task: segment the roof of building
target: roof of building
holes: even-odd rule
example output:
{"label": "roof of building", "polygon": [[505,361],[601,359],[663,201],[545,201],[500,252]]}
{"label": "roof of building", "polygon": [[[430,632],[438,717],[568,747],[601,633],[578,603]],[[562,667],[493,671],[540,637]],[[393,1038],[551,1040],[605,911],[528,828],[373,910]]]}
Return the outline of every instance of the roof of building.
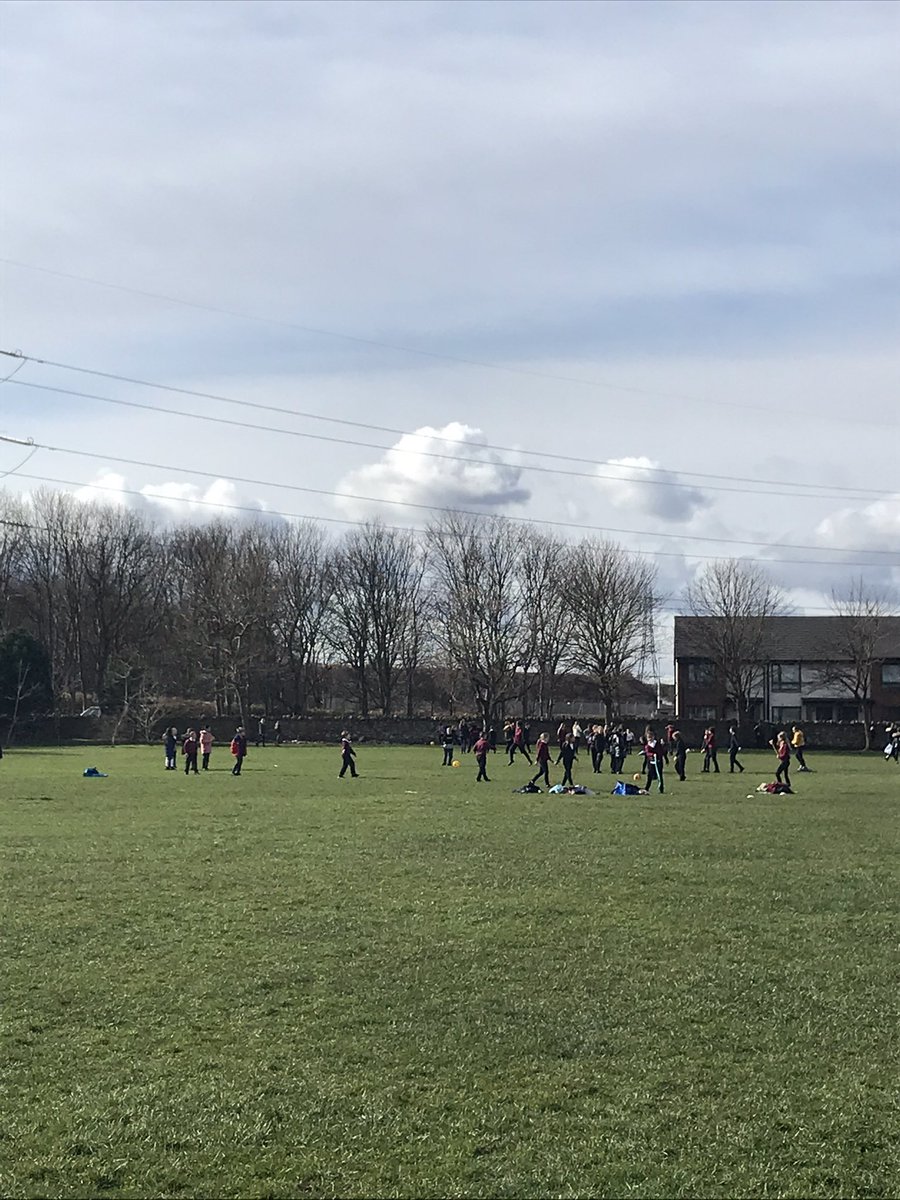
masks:
{"label": "roof of building", "polygon": [[[807,617],[803,616],[775,616],[765,618],[761,658],[767,661],[837,661],[847,659],[847,623],[851,618],[836,616]],[[722,619],[713,617],[676,616],[674,634],[675,658],[701,658],[709,656],[709,646],[704,632],[709,623]],[[900,616],[880,617],[874,658],[900,658]]]}

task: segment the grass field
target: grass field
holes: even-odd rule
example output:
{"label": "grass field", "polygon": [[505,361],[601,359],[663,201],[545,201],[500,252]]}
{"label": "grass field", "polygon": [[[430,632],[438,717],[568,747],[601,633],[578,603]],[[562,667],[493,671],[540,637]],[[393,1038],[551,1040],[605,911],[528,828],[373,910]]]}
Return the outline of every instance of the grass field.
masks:
{"label": "grass field", "polygon": [[[475,786],[471,757],[457,770],[440,768],[440,749],[359,748],[360,779],[338,780],[336,749],[294,747],[251,751],[242,779],[231,778],[227,750],[217,750],[207,777],[164,772],[161,749],[14,751],[0,762],[3,921],[0,1193],[5,1197],[591,1196],[696,1197],[894,1197],[900,1194],[900,919],[900,770],[876,756],[810,756],[813,773],[796,776],[796,797],[746,796],[772,769],[772,756],[748,754],[745,776],[693,776],[661,797],[611,798],[605,773],[596,798],[512,795],[527,769],[491,763],[493,784]],[[106,780],[80,777],[88,764],[109,772]]]}

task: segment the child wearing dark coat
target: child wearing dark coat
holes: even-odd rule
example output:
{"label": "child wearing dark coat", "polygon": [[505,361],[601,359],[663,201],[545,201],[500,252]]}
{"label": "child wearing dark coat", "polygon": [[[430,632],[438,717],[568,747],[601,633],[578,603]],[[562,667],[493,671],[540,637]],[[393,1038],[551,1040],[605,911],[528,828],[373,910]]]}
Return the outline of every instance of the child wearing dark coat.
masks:
{"label": "child wearing dark coat", "polygon": [[350,735],[348,731],[343,731],[341,744],[342,762],[342,766],[338,777],[343,777],[349,768],[352,778],[358,778],[355,762],[355,753],[350,739]]}

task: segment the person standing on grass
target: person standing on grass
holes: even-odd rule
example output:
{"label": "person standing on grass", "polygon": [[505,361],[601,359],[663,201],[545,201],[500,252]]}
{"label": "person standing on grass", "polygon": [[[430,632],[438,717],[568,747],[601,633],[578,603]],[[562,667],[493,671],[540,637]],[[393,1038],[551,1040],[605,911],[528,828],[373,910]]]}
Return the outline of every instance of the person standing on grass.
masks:
{"label": "person standing on grass", "polygon": [[559,725],[557,731],[557,743],[560,748],[565,744],[566,738],[570,731],[568,724],[563,720]]}
{"label": "person standing on grass", "polygon": [[659,794],[664,794],[664,766],[668,761],[665,744],[657,738],[653,730],[648,728],[645,735],[643,750],[646,768],[647,782],[646,786],[648,791],[654,779],[658,784]]}
{"label": "person standing on grass", "polygon": [[458,734],[460,753],[464,754],[468,752],[470,748],[470,732],[468,724],[464,719],[460,719],[458,726]]}
{"label": "person standing on grass", "polygon": [[572,727],[572,733],[576,751],[581,748],[581,741],[583,734],[583,729],[578,718],[576,718]]}
{"label": "person standing on grass", "polygon": [[476,778],[476,782],[484,781],[491,782],[486,772],[486,767],[487,755],[490,749],[490,742],[483,731],[474,744],[473,749],[478,767],[478,773]]}
{"label": "person standing on grass", "polygon": [[537,772],[530,782],[535,785],[539,779],[543,778],[548,790],[551,786],[549,776],[549,761],[550,757],[549,742],[549,734],[543,733],[539,736],[536,748],[536,758]]}
{"label": "person standing on grass", "polygon": [[513,765],[514,756],[517,751],[524,756],[530,765],[533,765],[532,760],[525,746],[524,729],[521,722],[517,721],[515,724],[511,741],[509,745],[509,758],[508,765]]}
{"label": "person standing on grass", "polygon": [[606,739],[610,760],[610,772],[615,775],[619,774],[621,770],[621,735],[617,727],[608,726]]}
{"label": "person standing on grass", "polygon": [[352,746],[349,732],[345,730],[341,735],[341,743],[342,765],[339,773],[339,777],[343,777],[349,768],[352,778],[358,778],[355,762],[355,752]]}
{"label": "person standing on grass", "polygon": [[208,772],[210,755],[214,738],[208,727],[204,726],[201,730],[199,736],[199,746],[201,757],[201,769]]}
{"label": "person standing on grass", "polygon": [[792,725],[792,731],[791,744],[798,763],[800,772],[804,772],[808,771],[805,761],[804,755],[805,741],[805,735],[802,729],[796,725]]}
{"label": "person standing on grass", "polygon": [[256,741],[256,747],[266,747],[266,724],[265,717],[261,716],[258,721],[258,725]]}
{"label": "person standing on grass", "polygon": [[672,733],[671,746],[674,762],[674,767],[677,775],[680,781],[685,781],[686,776],[685,771],[687,747],[680,731],[676,729]]}
{"label": "person standing on grass", "polygon": [[442,766],[452,766],[454,741],[452,727],[448,725],[444,727],[441,738],[441,744],[443,752],[443,757]]}
{"label": "person standing on grass", "polygon": [[185,774],[192,772],[198,774],[197,760],[198,750],[198,744],[196,735],[194,729],[189,729],[182,745],[182,751],[185,761]]}
{"label": "person standing on grass", "polygon": [[741,748],[739,744],[737,727],[732,725],[729,730],[729,773],[734,773],[736,766],[741,774],[744,770],[743,765],[739,762],[737,756]]}
{"label": "person standing on grass", "polygon": [[606,746],[606,740],[604,726],[601,724],[595,724],[592,728],[591,755],[592,767],[594,773],[601,773],[602,762]]}
{"label": "person standing on grass", "polygon": [[771,744],[776,754],[779,764],[776,773],[776,781],[783,782],[790,787],[789,771],[791,750],[786,734],[781,730]]}
{"label": "person standing on grass", "polygon": [[577,749],[574,742],[573,733],[568,733],[561,747],[557,758],[555,761],[557,765],[562,761],[564,768],[564,775],[562,781],[562,785],[575,786],[572,776],[572,768],[574,763],[577,759]]}
{"label": "person standing on grass", "polygon": [[244,729],[241,725],[237,729],[231,742],[231,753],[234,758],[234,762],[231,774],[237,777],[241,775],[243,761],[247,755],[247,737]]}
{"label": "person standing on grass", "polygon": [[710,763],[714,768],[714,772],[719,774],[719,769],[717,759],[717,754],[716,735],[714,726],[710,725],[705,731],[703,740],[704,760],[702,773],[710,773]]}
{"label": "person standing on grass", "polygon": [[164,734],[164,744],[166,765],[165,770],[176,770],[177,766],[177,729],[174,727],[169,727]]}

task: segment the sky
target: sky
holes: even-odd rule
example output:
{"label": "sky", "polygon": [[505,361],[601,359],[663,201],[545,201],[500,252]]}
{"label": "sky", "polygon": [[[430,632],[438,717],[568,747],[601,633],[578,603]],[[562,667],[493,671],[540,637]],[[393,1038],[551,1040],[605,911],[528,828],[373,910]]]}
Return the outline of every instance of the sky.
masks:
{"label": "sky", "polygon": [[854,575],[895,601],[900,593],[900,95],[900,6],[892,2],[682,3],[378,2],[7,2],[0,7],[0,346],[30,360],[1,359],[0,434],[57,448],[34,452],[0,441],[0,487],[28,493],[45,484],[172,518],[312,516],[340,531],[368,518],[418,528],[446,506],[532,521],[567,538],[610,537],[655,559],[667,612],[712,557],[761,559],[799,612],[823,612]]}

